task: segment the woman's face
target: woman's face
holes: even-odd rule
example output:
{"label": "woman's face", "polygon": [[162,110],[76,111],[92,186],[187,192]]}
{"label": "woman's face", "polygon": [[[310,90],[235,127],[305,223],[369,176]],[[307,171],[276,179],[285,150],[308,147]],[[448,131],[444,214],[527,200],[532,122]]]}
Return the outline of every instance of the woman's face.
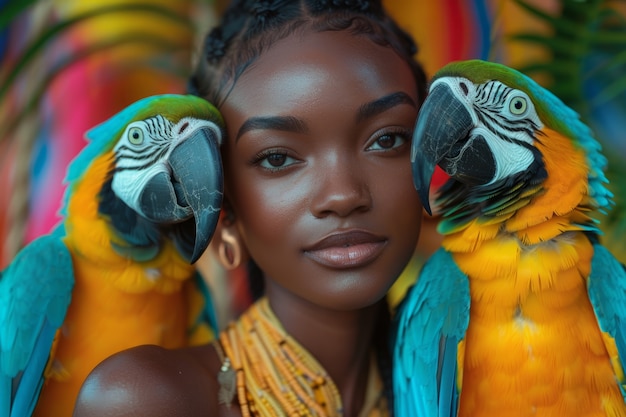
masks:
{"label": "woman's face", "polygon": [[274,44],[238,80],[221,108],[227,124],[227,140],[224,146],[226,197],[232,206],[238,230],[250,255],[263,271],[270,285],[277,286],[289,294],[328,308],[344,310],[364,307],[381,299],[414,252],[420,228],[422,208],[413,186],[410,162],[410,140],[417,113],[417,89],[408,65],[390,49],[377,45],[365,38],[342,32],[324,32],[291,36]]}

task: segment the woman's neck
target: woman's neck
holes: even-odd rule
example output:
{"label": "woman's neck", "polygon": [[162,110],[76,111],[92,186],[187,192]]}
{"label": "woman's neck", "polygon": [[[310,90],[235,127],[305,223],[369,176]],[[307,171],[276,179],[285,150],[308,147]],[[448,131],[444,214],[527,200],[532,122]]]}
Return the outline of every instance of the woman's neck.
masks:
{"label": "woman's neck", "polygon": [[359,310],[346,311],[330,310],[311,303],[281,288],[267,283],[266,292],[271,308],[288,333],[313,355],[328,373],[339,390],[344,408],[344,417],[357,416],[363,404],[372,348],[373,336],[379,317],[379,309],[384,307],[381,303]]}

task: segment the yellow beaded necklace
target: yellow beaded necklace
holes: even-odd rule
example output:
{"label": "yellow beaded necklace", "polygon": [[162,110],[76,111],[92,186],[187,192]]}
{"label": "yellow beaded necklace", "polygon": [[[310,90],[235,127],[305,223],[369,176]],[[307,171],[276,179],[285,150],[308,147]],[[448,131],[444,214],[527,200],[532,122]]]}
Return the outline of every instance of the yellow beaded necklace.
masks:
{"label": "yellow beaded necklace", "polygon": [[[296,341],[287,334],[269,306],[267,298],[263,297],[247,310],[236,322],[232,323],[221,333],[216,347],[221,356],[219,344],[226,353],[218,379],[220,386],[220,402],[230,404],[236,392],[243,417],[272,416],[343,417],[342,404],[338,390],[329,376],[319,363]],[[380,379],[375,365],[370,368],[370,377],[365,408],[360,415],[371,417],[384,417],[389,415],[386,402],[382,393]]]}

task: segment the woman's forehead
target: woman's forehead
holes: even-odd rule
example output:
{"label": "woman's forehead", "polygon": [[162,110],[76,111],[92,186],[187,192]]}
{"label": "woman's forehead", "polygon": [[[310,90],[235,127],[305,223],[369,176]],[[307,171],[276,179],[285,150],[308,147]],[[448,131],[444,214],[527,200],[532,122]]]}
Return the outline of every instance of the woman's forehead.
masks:
{"label": "woman's forehead", "polygon": [[379,46],[363,35],[352,35],[344,31],[311,32],[286,38],[277,42],[260,56],[239,78],[224,103],[224,107],[246,112],[253,110],[274,114],[306,100],[327,100],[334,103],[341,102],[348,104],[364,100],[369,101],[397,91],[404,91],[416,99],[417,90],[410,66],[389,47]]}

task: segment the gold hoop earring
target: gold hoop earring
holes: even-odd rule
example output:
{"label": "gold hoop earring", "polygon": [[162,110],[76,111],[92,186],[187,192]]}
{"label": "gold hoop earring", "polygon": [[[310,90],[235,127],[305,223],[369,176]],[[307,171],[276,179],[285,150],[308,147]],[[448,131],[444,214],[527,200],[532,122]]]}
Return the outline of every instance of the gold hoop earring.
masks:
{"label": "gold hoop earring", "polygon": [[242,252],[241,247],[237,239],[230,231],[223,229],[221,233],[221,240],[218,247],[218,256],[221,263],[226,270],[233,270],[240,266],[242,259]]}

